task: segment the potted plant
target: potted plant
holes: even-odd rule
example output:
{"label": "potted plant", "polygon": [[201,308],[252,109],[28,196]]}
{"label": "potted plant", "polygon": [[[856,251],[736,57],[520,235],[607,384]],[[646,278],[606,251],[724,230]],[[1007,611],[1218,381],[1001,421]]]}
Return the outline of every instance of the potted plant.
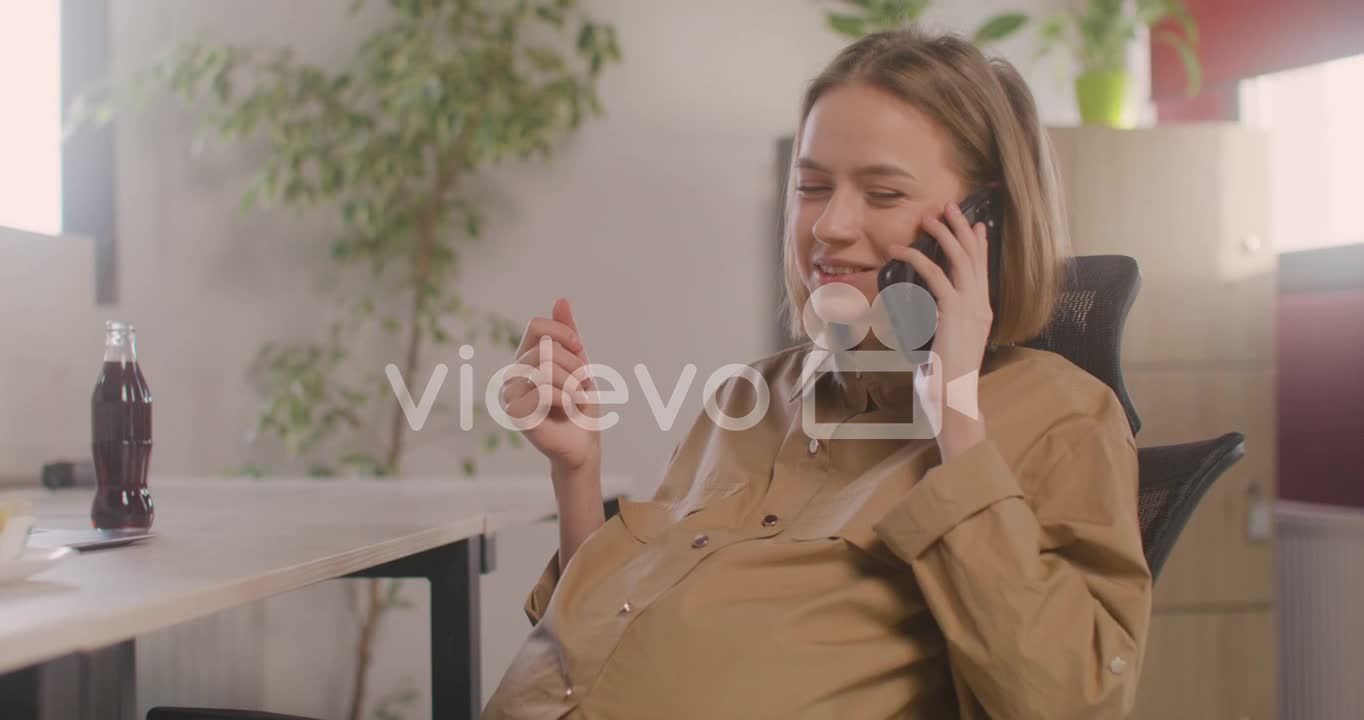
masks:
{"label": "potted plant", "polygon": [[[826,12],[826,19],[831,29],[840,34],[855,38],[876,32],[891,31],[907,27],[915,23],[932,4],[932,0],[840,0],[841,10]],[[973,43],[982,47],[1010,35],[1026,23],[1027,16],[1022,13],[1013,12],[994,16],[978,27],[972,36]]]}
{"label": "potted plant", "polygon": [[[1201,82],[1201,69],[1195,49],[1198,42],[1198,27],[1181,0],[1085,0],[1083,4],[1044,15],[1037,26],[1041,42],[1039,57],[1064,46],[1079,65],[1074,89],[1083,123],[1116,127],[1128,127],[1127,93],[1131,75],[1127,62],[1127,49],[1141,27],[1152,28],[1151,41],[1169,45],[1178,53],[1185,67],[1188,93],[1190,97],[1197,93]],[[1171,27],[1157,29],[1153,27],[1168,19],[1174,19]],[[1010,34],[1024,24],[1020,23],[1009,28],[1003,35]]]}
{"label": "potted plant", "polygon": [[[596,20],[573,0],[506,3],[499,0],[388,0],[386,18],[337,64],[322,67],[299,60],[290,47],[269,49],[200,41],[184,43],[129,79],[111,80],[79,97],[68,134],[87,124],[104,125],[125,107],[166,91],[198,109],[201,137],[253,145],[259,166],[241,201],[243,209],[281,207],[333,217],[336,235],[317,255],[357,278],[334,297],[335,314],[317,336],[291,338],[262,347],[256,373],[264,395],[255,433],[279,440],[293,462],[305,462],[310,475],[401,475],[410,433],[395,394],[371,358],[352,352],[372,341],[374,329],[388,334],[400,351],[402,377],[414,378],[424,352],[486,338],[498,347],[515,348],[521,340],[515,325],[495,312],[477,309],[459,281],[462,252],[484,234],[484,215],[470,188],[481,173],[508,161],[545,161],[585,120],[604,112],[596,90],[601,71],[622,56],[614,25]],[[382,614],[402,605],[398,581],[368,580],[347,718],[359,720],[366,705],[372,647]],[[499,428],[486,431],[483,446],[491,453],[503,442],[520,446],[519,434]],[[382,698],[376,716],[394,718],[406,693]],[[465,474],[477,472],[471,453],[462,459]],[[365,0],[350,0],[353,13]]]}
{"label": "potted plant", "polygon": [[[1201,81],[1201,69],[1195,49],[1198,42],[1197,26],[1181,0],[1085,0],[1080,4],[1042,16],[1037,26],[1041,42],[1039,57],[1065,46],[1079,65],[1074,87],[1083,123],[1120,127],[1128,126],[1127,95],[1131,74],[1127,62],[1127,49],[1142,27],[1152,28],[1152,41],[1169,45],[1179,54],[1185,67],[1189,97],[1197,94]],[[830,29],[854,39],[871,33],[900,29],[918,22],[933,0],[838,0],[840,10],[825,12]],[[988,17],[971,35],[973,44],[983,47],[1007,38],[1027,25],[1030,17],[1017,11]],[[1153,28],[1169,18],[1174,21],[1170,28]]]}

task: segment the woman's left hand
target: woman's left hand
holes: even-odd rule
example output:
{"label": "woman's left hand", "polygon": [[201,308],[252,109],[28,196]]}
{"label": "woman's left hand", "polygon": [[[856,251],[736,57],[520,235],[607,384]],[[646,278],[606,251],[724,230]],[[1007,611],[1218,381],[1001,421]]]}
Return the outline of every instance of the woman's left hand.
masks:
{"label": "woman's left hand", "polygon": [[[937,240],[944,252],[951,268],[951,277],[919,250],[904,245],[891,248],[891,255],[910,264],[935,298],[938,311],[938,322],[931,349],[934,354],[933,370],[940,373],[941,382],[930,383],[941,395],[949,382],[957,380],[977,385],[993,317],[989,300],[988,247],[985,223],[970,225],[956,203],[949,203],[945,209],[946,225],[935,213],[925,216],[921,228]],[[974,418],[957,410],[944,411],[943,397],[923,399],[936,407],[942,418],[937,440],[943,463],[985,439],[984,421],[977,408]]]}

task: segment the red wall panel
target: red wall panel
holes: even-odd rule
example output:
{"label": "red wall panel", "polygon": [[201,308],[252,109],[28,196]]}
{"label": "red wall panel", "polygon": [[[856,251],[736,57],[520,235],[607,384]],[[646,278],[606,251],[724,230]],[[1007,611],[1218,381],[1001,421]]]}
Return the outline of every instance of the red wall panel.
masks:
{"label": "red wall panel", "polygon": [[1186,5],[1198,23],[1200,35],[1198,50],[1203,70],[1205,89],[1212,97],[1191,102],[1184,99],[1185,75],[1178,54],[1163,44],[1153,44],[1151,51],[1151,84],[1160,122],[1235,119],[1235,85],[1240,79],[1364,53],[1364,0],[1186,0]]}
{"label": "red wall panel", "polygon": [[1283,499],[1364,507],[1364,287],[1323,290],[1281,290],[1277,311],[1278,357],[1279,494]]}

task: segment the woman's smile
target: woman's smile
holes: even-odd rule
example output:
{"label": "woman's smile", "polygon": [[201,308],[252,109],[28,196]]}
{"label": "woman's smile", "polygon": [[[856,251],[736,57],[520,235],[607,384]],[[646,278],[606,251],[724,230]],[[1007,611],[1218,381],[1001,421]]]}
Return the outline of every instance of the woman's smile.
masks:
{"label": "woman's smile", "polygon": [[862,263],[851,263],[847,261],[831,260],[823,261],[817,260],[812,263],[814,268],[813,277],[816,286],[822,286],[831,283],[845,283],[863,290],[870,289],[874,290],[876,286],[876,278],[879,268]]}

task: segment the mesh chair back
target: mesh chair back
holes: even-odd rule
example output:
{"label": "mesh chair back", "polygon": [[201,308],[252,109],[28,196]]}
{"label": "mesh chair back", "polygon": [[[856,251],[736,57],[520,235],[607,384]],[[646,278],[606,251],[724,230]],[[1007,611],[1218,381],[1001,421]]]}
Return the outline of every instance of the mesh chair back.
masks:
{"label": "mesh chair back", "polygon": [[1061,355],[1107,384],[1113,391],[1123,407],[1134,435],[1140,430],[1140,419],[1125,387],[1120,363],[1122,332],[1126,318],[1140,287],[1140,274],[1135,259],[1120,255],[1090,255],[1070,258],[1060,298],[1051,322],[1038,337],[1022,344],[1028,347],[1054,352]]}
{"label": "mesh chair back", "polygon": [[[1058,305],[1049,324],[1039,336],[1023,345],[1060,354],[1110,387],[1123,407],[1134,435],[1140,430],[1141,420],[1126,390],[1120,363],[1122,334],[1126,318],[1140,287],[1140,273],[1134,258],[1118,255],[1075,256],[1069,260]],[[1214,481],[1245,454],[1244,437],[1239,433],[1229,433],[1212,440],[1139,448],[1139,516],[1144,552],[1153,576],[1158,575],[1193,511]]]}
{"label": "mesh chair back", "polygon": [[1198,503],[1216,479],[1245,454],[1244,436],[1240,433],[1232,432],[1209,440],[1171,445],[1138,448],[1139,480],[1139,515],[1144,550],[1153,578],[1158,574],[1173,548],[1175,542]]}

